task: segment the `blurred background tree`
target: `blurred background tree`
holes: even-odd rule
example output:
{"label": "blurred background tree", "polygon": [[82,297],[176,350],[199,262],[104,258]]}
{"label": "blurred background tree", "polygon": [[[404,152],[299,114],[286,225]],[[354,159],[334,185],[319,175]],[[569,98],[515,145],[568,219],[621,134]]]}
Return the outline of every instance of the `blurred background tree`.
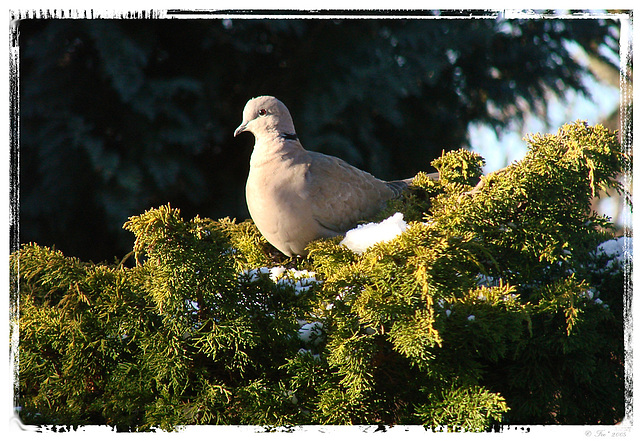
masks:
{"label": "blurred background tree", "polygon": [[602,48],[618,54],[619,21],[600,19],[506,19],[502,16],[482,19],[243,19],[165,20],[23,19],[18,22],[20,108],[19,221],[20,244],[32,241],[57,248],[85,260],[110,261],[130,250],[133,237],[121,227],[128,217],[168,202],[188,216],[248,218],[244,190],[253,137],[232,138],[245,103],[250,97],[267,94],[279,97],[290,109],[303,144],[308,148],[335,155],[384,179],[405,178],[430,168],[429,163],[444,151],[469,146],[468,128],[471,123],[487,124],[500,134],[533,112],[544,119],[549,94],[562,98],[567,91],[587,92],[583,80],[590,72],[570,56],[566,43],[577,43],[591,56],[609,64]]}

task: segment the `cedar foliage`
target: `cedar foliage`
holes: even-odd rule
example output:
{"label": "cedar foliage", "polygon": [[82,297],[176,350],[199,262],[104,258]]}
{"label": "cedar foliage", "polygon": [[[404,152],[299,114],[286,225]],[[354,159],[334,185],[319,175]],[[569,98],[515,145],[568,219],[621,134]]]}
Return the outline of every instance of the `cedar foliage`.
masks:
{"label": "cedar foliage", "polygon": [[613,424],[624,417],[624,284],[631,268],[595,249],[613,236],[607,219],[591,211],[589,201],[601,189],[624,191],[614,177],[629,168],[630,158],[622,152],[616,136],[602,127],[578,122],[563,126],[555,135],[530,135],[526,158],[478,181],[482,158],[463,149],[447,153],[432,163],[442,174],[439,182],[420,175],[408,195],[393,202],[379,218],[400,210],[411,225],[401,236],[355,255],[336,239],[315,241],[306,260],[281,261],[250,221],[185,219],[169,204],[130,218],[123,227],[136,236],[132,255],[115,264],[86,263],[50,248],[28,243],[12,255],[12,275],[20,281],[14,300],[19,302],[19,415],[26,424],[85,425],[103,423],[124,431],[171,430],[189,424],[245,424],[275,426],[310,424],[420,424],[434,430],[484,431],[501,424]]}

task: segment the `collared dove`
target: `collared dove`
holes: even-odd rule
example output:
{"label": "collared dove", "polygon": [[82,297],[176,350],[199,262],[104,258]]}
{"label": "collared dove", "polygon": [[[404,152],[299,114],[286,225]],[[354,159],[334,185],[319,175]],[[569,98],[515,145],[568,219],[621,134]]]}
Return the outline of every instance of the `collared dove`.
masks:
{"label": "collared dove", "polygon": [[235,130],[234,137],[245,131],[252,132],[256,139],[250,161],[250,169],[246,185],[246,196],[249,212],[256,226],[269,243],[288,256],[300,255],[305,257],[307,244],[316,239],[343,235],[358,222],[379,212],[388,200],[400,196],[414,178],[388,182],[380,180],[338,158],[304,149],[298,138],[288,108],[273,96],[261,96],[249,100],[244,108],[242,124]]}

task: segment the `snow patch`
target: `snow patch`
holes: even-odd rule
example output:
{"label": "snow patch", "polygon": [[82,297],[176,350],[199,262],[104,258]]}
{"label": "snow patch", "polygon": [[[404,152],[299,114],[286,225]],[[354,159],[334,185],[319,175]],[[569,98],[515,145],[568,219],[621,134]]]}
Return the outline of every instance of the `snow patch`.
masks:
{"label": "snow patch", "polygon": [[288,269],[281,266],[270,268],[264,267],[243,271],[238,274],[239,281],[246,283],[253,283],[267,276],[273,283],[279,286],[292,286],[297,294],[307,291],[317,284],[323,283],[317,279],[315,272],[306,270]]}
{"label": "snow patch", "polygon": [[621,264],[625,261],[625,252],[631,260],[633,253],[632,238],[630,237],[623,236],[606,241],[597,246],[596,255],[606,255],[610,257],[610,260],[606,267],[609,267],[616,261]]}
{"label": "snow patch", "polygon": [[298,336],[300,340],[306,343],[310,343],[311,341],[321,337],[323,330],[323,324],[320,322],[312,322],[303,324],[298,331]]}
{"label": "snow patch", "polygon": [[381,242],[386,242],[393,239],[405,231],[409,227],[403,218],[403,214],[398,212],[383,221],[379,223],[371,223],[360,225],[353,229],[348,231],[340,244],[345,246],[354,252],[360,254],[370,247]]}

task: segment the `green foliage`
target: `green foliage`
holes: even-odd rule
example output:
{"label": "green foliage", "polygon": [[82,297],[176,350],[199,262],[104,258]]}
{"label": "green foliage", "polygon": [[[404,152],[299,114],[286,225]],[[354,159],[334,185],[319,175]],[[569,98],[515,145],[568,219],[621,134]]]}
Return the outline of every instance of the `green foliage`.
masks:
{"label": "green foliage", "polygon": [[465,430],[470,431],[484,431],[491,421],[500,420],[502,414],[509,410],[501,396],[491,393],[477,386],[466,388],[451,388],[429,396],[429,403],[419,407],[417,414],[426,422],[425,424],[433,429],[438,427],[441,431],[444,425],[449,431]]}
{"label": "green foliage", "polygon": [[124,227],[136,236],[131,258],[114,265],[85,263],[48,248],[29,243],[12,255],[12,275],[19,278],[20,333],[19,358],[20,417],[28,424],[109,424],[121,430],[173,429],[184,424],[253,424],[271,426],[307,424],[420,424],[433,430],[482,431],[500,424],[612,424],[624,417],[624,272],[619,259],[597,250],[611,237],[608,220],[590,211],[590,199],[601,188],[623,189],[613,179],[631,160],[621,151],[615,135],[603,128],[579,122],[563,126],[556,135],[528,136],[528,156],[476,184],[482,158],[461,149],[447,153],[433,163],[443,178],[435,182],[422,174],[404,199],[392,202],[386,213],[398,209],[407,215],[410,227],[401,235],[356,254],[339,243],[339,238],[313,242],[307,260],[278,261],[251,221],[185,219],[168,204],[130,218]]}

